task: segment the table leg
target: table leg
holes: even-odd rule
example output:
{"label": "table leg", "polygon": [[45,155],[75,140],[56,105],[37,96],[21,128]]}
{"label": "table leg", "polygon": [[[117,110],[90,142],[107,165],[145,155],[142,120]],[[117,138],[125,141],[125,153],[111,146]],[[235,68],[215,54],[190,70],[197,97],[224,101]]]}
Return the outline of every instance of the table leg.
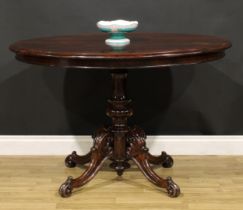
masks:
{"label": "table leg", "polygon": [[172,167],[174,162],[172,157],[165,152],[164,151],[160,154],[162,155],[157,156],[151,155],[153,154],[148,153],[148,159],[149,163],[157,165],[161,164],[164,168],[170,168]]}
{"label": "table leg", "polygon": [[73,188],[77,188],[82,186],[88,183],[98,172],[102,166],[103,162],[112,155],[112,149],[110,146],[111,138],[110,134],[107,129],[103,128],[105,129],[99,129],[96,134],[94,138],[94,145],[91,149],[91,161],[88,166],[88,167],[79,178],[73,179],[72,177],[68,177],[66,181],[60,186],[59,190],[59,194],[63,197],[69,197],[72,193]]}
{"label": "table leg", "polygon": [[85,155],[81,156],[77,155],[76,151],[73,151],[72,154],[68,155],[65,160],[65,165],[70,168],[72,168],[76,166],[77,165],[83,165],[91,161],[91,153],[92,155],[91,151]]}
{"label": "table leg", "polygon": [[129,131],[128,135],[128,139],[129,145],[127,152],[128,152],[128,156],[133,160],[142,172],[149,181],[161,188],[166,188],[167,192],[170,197],[178,197],[180,194],[180,190],[179,186],[175,183],[174,182],[171,177],[166,177],[168,178],[164,179],[160,177],[154,172],[149,163],[149,157],[151,157],[152,156],[148,153],[148,149],[145,142],[146,136],[143,130],[137,127],[134,128]]}

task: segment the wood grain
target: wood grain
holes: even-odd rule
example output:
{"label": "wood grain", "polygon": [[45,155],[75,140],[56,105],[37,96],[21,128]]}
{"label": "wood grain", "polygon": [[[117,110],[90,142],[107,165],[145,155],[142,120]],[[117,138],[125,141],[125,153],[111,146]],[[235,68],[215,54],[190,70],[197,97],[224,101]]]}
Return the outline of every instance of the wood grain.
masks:
{"label": "wood grain", "polygon": [[224,57],[224,51],[230,47],[231,43],[227,39],[215,36],[178,34],[154,33],[132,33],[129,35],[131,39],[131,44],[126,48],[121,51],[116,51],[105,45],[104,40],[106,39],[106,35],[102,33],[82,33],[84,34],[69,36],[62,36],[39,38],[27,40],[19,41],[10,46],[10,50],[16,53],[16,58],[27,63],[51,66],[57,66],[69,68],[84,68],[117,69],[153,68],[183,64],[193,64],[215,60]]}
{"label": "wood grain", "polygon": [[118,178],[114,172],[108,167],[109,161],[104,167],[93,181],[89,183],[86,187],[81,189],[82,193],[78,193],[67,199],[60,198],[56,190],[65,176],[70,175],[77,176],[81,173],[79,168],[72,169],[64,168],[63,163],[64,157],[47,157],[27,156],[29,157],[17,156],[13,157],[1,156],[0,161],[0,209],[3,210],[43,209],[54,210],[88,209],[107,210],[115,209],[119,210],[134,209],[134,207],[139,210],[197,210],[241,210],[243,206],[243,156],[175,156],[176,168],[164,169],[159,167],[154,170],[159,174],[168,175],[173,175],[175,179],[179,181],[182,189],[182,195],[175,199],[168,199],[167,195],[162,193],[146,180],[138,169],[134,165],[124,173],[123,177]]}

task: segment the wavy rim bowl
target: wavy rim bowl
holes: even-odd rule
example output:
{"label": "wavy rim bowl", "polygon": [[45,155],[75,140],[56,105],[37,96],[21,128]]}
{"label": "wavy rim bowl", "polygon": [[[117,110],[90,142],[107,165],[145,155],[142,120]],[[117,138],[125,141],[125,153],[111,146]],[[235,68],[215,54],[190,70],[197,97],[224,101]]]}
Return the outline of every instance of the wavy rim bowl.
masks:
{"label": "wavy rim bowl", "polygon": [[102,20],[98,22],[97,21],[97,26],[101,31],[106,32],[129,32],[133,31],[137,28],[138,24],[138,21],[130,21],[122,20],[106,21]]}

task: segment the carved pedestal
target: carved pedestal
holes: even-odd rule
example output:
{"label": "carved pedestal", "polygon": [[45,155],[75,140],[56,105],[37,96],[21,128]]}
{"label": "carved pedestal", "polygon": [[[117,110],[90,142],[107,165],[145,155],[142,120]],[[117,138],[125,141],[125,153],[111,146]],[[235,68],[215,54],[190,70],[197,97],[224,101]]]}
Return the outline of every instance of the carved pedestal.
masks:
{"label": "carved pedestal", "polygon": [[127,123],[128,118],[132,116],[133,112],[131,106],[131,100],[127,99],[125,90],[127,74],[126,71],[115,71],[111,73],[112,77],[113,89],[112,98],[108,101],[108,105],[106,113],[112,120],[112,125],[107,128],[99,128],[93,136],[94,144],[90,151],[87,155],[81,156],[77,155],[75,151],[65,159],[66,166],[71,168],[77,165],[89,163],[88,167],[81,176],[75,179],[70,176],[60,187],[59,192],[62,197],[67,197],[71,195],[73,189],[83,186],[93,178],[97,173],[106,159],[110,159],[112,162],[110,165],[117,173],[120,177],[123,174],[124,170],[130,167],[129,160],[133,160],[138,167],[149,181],[161,188],[165,188],[167,191],[169,196],[176,197],[180,195],[180,189],[178,185],[174,183],[171,177],[164,179],[158,176],[151,167],[151,164],[159,164],[166,168],[172,167],[173,163],[173,159],[163,151],[160,156],[152,156],[149,152],[145,142],[146,136],[143,130],[137,127],[129,127]]}

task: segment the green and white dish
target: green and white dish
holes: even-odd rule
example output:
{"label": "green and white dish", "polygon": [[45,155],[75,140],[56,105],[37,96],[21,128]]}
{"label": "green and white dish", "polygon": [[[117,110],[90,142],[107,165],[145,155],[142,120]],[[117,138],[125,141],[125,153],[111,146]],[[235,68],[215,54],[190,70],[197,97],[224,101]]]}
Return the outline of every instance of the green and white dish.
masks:
{"label": "green and white dish", "polygon": [[130,40],[129,39],[125,37],[125,33],[135,31],[138,25],[138,21],[133,21],[119,20],[115,20],[113,21],[101,21],[97,22],[97,26],[102,32],[106,32],[110,34],[110,36],[109,38],[105,40],[105,43],[115,49],[121,49],[130,44]]}

